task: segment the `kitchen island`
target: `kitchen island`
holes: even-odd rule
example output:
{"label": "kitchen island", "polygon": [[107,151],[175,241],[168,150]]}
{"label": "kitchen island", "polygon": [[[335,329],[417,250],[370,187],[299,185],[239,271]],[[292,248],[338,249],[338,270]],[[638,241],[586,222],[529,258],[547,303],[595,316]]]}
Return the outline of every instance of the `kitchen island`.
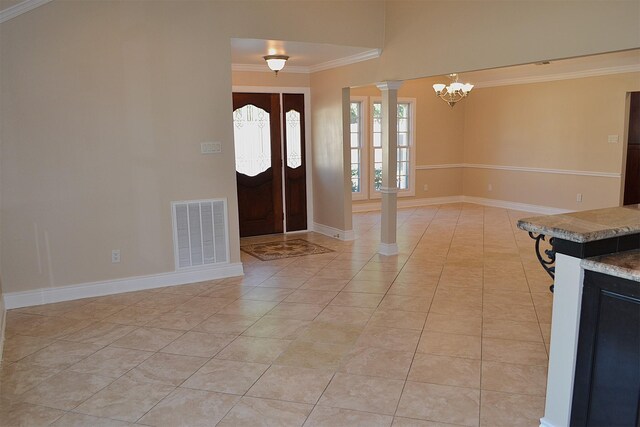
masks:
{"label": "kitchen island", "polygon": [[[610,257],[617,259],[629,251],[640,250],[640,204],[631,206],[610,208],[522,219],[518,223],[518,227],[529,232],[530,236],[535,239],[538,258],[545,269],[554,279],[554,298],[552,316],[551,339],[545,410],[541,423],[542,427],[557,427],[581,424],[572,423],[572,409],[574,401],[574,381],[577,372],[582,375],[581,371],[576,371],[576,362],[582,354],[578,354],[585,273],[585,268],[604,259],[589,259],[608,255],[606,261],[610,266],[613,262]],[[542,249],[541,241],[545,240],[552,246],[548,249]],[[614,275],[615,280],[628,280]],[[601,271],[593,274],[606,274]]]}

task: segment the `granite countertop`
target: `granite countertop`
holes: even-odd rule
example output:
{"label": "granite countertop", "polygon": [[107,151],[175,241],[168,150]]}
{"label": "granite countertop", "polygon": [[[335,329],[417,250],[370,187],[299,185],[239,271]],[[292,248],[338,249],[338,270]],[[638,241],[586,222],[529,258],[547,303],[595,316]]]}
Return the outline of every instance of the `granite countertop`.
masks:
{"label": "granite countertop", "polygon": [[640,282],[640,249],[621,252],[585,259],[581,261],[581,265],[584,269],[639,282]]}
{"label": "granite countertop", "polygon": [[632,234],[640,233],[640,205],[630,205],[627,206],[575,212],[563,214],[541,216],[522,219],[518,221],[518,228],[531,232],[579,243],[583,243]]}

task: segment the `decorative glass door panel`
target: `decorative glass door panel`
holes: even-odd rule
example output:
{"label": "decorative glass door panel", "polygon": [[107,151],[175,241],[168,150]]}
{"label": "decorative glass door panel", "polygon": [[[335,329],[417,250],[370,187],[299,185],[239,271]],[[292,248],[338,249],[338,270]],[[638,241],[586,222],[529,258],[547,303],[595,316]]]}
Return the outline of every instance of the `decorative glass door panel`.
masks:
{"label": "decorative glass door panel", "polygon": [[286,151],[287,167],[294,169],[302,165],[302,142],[300,113],[294,110],[291,110],[286,113]]}
{"label": "decorative glass door panel", "polygon": [[234,110],[234,133],[235,149],[236,171],[249,176],[255,176],[271,167],[271,140],[270,115],[267,111],[250,104]]}

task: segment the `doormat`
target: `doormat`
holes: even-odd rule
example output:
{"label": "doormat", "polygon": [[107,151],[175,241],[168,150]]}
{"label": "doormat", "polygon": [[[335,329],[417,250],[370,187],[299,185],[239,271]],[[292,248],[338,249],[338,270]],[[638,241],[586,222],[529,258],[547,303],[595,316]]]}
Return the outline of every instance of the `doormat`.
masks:
{"label": "doormat", "polygon": [[240,246],[242,251],[259,259],[265,261],[302,256],[329,253],[335,251],[307,241],[303,239],[293,239],[291,240],[251,244]]}

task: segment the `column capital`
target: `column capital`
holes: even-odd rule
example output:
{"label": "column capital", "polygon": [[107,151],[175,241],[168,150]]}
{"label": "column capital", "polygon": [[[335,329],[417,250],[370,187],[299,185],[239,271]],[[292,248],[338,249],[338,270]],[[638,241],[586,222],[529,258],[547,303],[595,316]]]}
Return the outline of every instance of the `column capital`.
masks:
{"label": "column capital", "polygon": [[394,80],[388,80],[390,81],[385,81],[377,83],[376,84],[377,88],[382,91],[395,90],[399,89],[402,85],[404,81]]}

